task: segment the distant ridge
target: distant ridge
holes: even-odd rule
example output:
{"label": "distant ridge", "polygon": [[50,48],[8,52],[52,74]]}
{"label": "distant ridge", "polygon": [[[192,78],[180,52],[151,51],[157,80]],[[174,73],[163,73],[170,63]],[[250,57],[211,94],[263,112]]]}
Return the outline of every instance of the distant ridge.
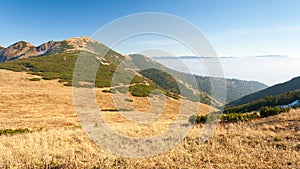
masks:
{"label": "distant ridge", "polygon": [[247,56],[243,57],[227,56],[212,57],[208,56],[154,56],[150,58],[155,59],[202,59],[219,58],[225,59],[238,58],[270,58],[274,57],[278,58],[285,57],[289,57],[285,55],[259,55],[257,56]]}
{"label": "distant ridge", "polygon": [[150,58],[155,59],[202,59],[217,58],[234,58],[232,57],[214,57],[198,56],[154,56]]}

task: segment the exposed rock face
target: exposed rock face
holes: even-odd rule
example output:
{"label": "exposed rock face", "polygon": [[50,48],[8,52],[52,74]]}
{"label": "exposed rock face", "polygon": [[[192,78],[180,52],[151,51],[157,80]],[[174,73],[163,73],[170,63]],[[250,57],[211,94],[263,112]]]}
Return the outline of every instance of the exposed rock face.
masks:
{"label": "exposed rock face", "polygon": [[50,41],[45,43],[44,43],[36,48],[36,49],[39,54],[40,55],[44,54],[44,53],[50,49],[50,48],[54,46],[55,42],[54,41]]}
{"label": "exposed rock face", "polygon": [[20,59],[24,58],[42,56],[40,55],[54,54],[79,50],[86,50],[92,52],[94,52],[92,50],[87,48],[86,45],[88,43],[100,43],[88,37],[82,36],[84,37],[72,38],[61,41],[51,41],[44,43],[37,47],[27,42],[21,41],[14,44],[6,48],[0,48],[0,62],[11,61],[11,60]]}
{"label": "exposed rock face", "polygon": [[25,53],[32,51],[33,49],[33,52],[35,48],[36,47],[31,44],[27,42],[21,41],[18,42],[6,48],[1,50],[0,53],[0,61],[2,62],[17,59],[22,57],[22,56],[26,57],[27,54]]}

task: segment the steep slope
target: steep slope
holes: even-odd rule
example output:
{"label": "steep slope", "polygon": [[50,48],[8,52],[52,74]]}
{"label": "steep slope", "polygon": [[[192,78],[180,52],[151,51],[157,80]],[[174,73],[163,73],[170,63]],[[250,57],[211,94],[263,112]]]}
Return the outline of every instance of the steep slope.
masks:
{"label": "steep slope", "polygon": [[300,89],[300,77],[296,77],[291,80],[284,83],[278,84],[265,89],[249,95],[243,97],[227,104],[227,106],[236,106],[259,100],[268,96],[274,96],[296,90]]}

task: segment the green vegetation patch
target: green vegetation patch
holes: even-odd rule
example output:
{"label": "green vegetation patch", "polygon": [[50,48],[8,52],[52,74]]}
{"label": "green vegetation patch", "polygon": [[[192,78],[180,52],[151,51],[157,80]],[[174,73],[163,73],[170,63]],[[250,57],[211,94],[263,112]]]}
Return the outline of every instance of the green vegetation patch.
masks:
{"label": "green vegetation patch", "polygon": [[[175,79],[167,73],[159,70],[151,69],[140,73],[144,76],[134,75],[133,79],[131,79],[133,72],[125,71],[128,65],[123,68],[125,70],[120,70],[120,64],[125,57],[111,50],[107,50],[106,54],[101,60],[105,59],[105,65],[100,62],[99,56],[89,52],[76,52],[70,53],[52,54],[24,59],[15,60],[8,62],[0,63],[0,68],[20,72],[24,71],[34,75],[39,75],[44,80],[52,80],[57,79],[66,86],[87,87],[96,87],[100,88],[107,87],[113,87],[110,91],[103,91],[113,93],[117,91],[123,93],[130,91],[133,96],[142,97],[148,97],[153,90],[158,89],[162,90],[164,94],[175,99],[179,99],[179,87]],[[84,74],[74,74],[75,63],[78,68],[84,72]],[[123,78],[117,79],[118,82],[112,86],[112,78],[116,75]],[[79,53],[84,62],[76,63],[78,59]],[[101,57],[101,50],[106,51],[105,45],[103,48],[98,48]],[[190,93],[189,95],[194,97],[195,95],[190,91],[184,93]],[[96,75],[91,71],[97,69]],[[129,88],[123,86],[129,83]],[[31,81],[38,81],[38,79],[31,79]],[[180,84],[182,89],[185,85]],[[75,81],[72,79],[78,79]],[[196,98],[194,100],[200,100]],[[116,73],[117,67],[118,71]]]}
{"label": "green vegetation patch", "polygon": [[26,128],[24,129],[20,128],[18,129],[6,129],[0,130],[0,135],[13,135],[17,134],[28,133],[32,132],[32,131]]}
{"label": "green vegetation patch", "polygon": [[42,79],[38,78],[31,78],[28,80],[33,81],[40,81]]}
{"label": "green vegetation patch", "polygon": [[263,118],[276,115],[282,113],[289,112],[290,110],[290,108],[283,108],[277,107],[279,106],[273,107],[266,106],[261,108],[260,113],[256,112],[248,113],[238,113],[222,114],[219,112],[214,112],[207,115],[203,115],[197,116],[194,115],[189,118],[189,122],[194,124],[195,122],[196,124],[203,123],[209,123],[214,122],[217,120],[218,120],[222,123],[231,123],[247,121],[253,119],[259,118]]}
{"label": "green vegetation patch", "polygon": [[128,102],[133,102],[133,100],[128,98],[123,99]]}
{"label": "green vegetation patch", "polygon": [[226,106],[224,112],[224,113],[228,114],[230,113],[243,112],[241,113],[247,112],[256,111],[260,109],[265,106],[274,107],[281,105],[285,105],[290,103],[296,100],[300,100],[300,90],[297,90],[293,91],[278,95],[274,96],[268,96],[262,99],[252,102],[237,106]]}
{"label": "green vegetation patch", "polygon": [[262,107],[260,111],[260,116],[263,117],[267,117],[272,116],[285,112],[289,112],[290,110],[290,108],[281,108],[277,106],[275,107],[264,106],[266,107]]}
{"label": "green vegetation patch", "polygon": [[137,85],[133,85],[129,87],[129,90],[133,96],[140,97],[146,97],[150,96],[151,91],[155,90],[157,88],[151,85],[141,84],[135,84]]}

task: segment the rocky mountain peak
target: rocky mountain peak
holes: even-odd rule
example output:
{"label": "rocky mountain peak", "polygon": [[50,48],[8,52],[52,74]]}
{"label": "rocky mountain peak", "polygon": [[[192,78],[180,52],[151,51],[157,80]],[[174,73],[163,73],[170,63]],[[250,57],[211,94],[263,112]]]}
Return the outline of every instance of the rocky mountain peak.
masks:
{"label": "rocky mountain peak", "polygon": [[95,40],[85,36],[81,36],[83,37],[75,37],[60,41],[54,41],[52,40],[42,44],[41,45],[37,47],[33,45],[28,42],[22,41],[20,41],[6,48],[0,48],[0,62],[3,62],[12,60],[38,56],[50,54],[54,54],[66,52],[81,51],[88,51],[93,53],[97,53],[90,47],[86,45],[89,43],[102,45],[101,43]]}
{"label": "rocky mountain peak", "polygon": [[27,52],[35,49],[35,46],[27,42],[23,41],[19,41],[8,47],[1,50],[0,53],[0,62],[11,60],[17,59],[19,58]]}
{"label": "rocky mountain peak", "polygon": [[31,48],[35,48],[35,46],[28,42],[22,41],[18,41],[20,42],[17,42],[14,44],[8,47],[7,49],[24,50],[29,50]]}

